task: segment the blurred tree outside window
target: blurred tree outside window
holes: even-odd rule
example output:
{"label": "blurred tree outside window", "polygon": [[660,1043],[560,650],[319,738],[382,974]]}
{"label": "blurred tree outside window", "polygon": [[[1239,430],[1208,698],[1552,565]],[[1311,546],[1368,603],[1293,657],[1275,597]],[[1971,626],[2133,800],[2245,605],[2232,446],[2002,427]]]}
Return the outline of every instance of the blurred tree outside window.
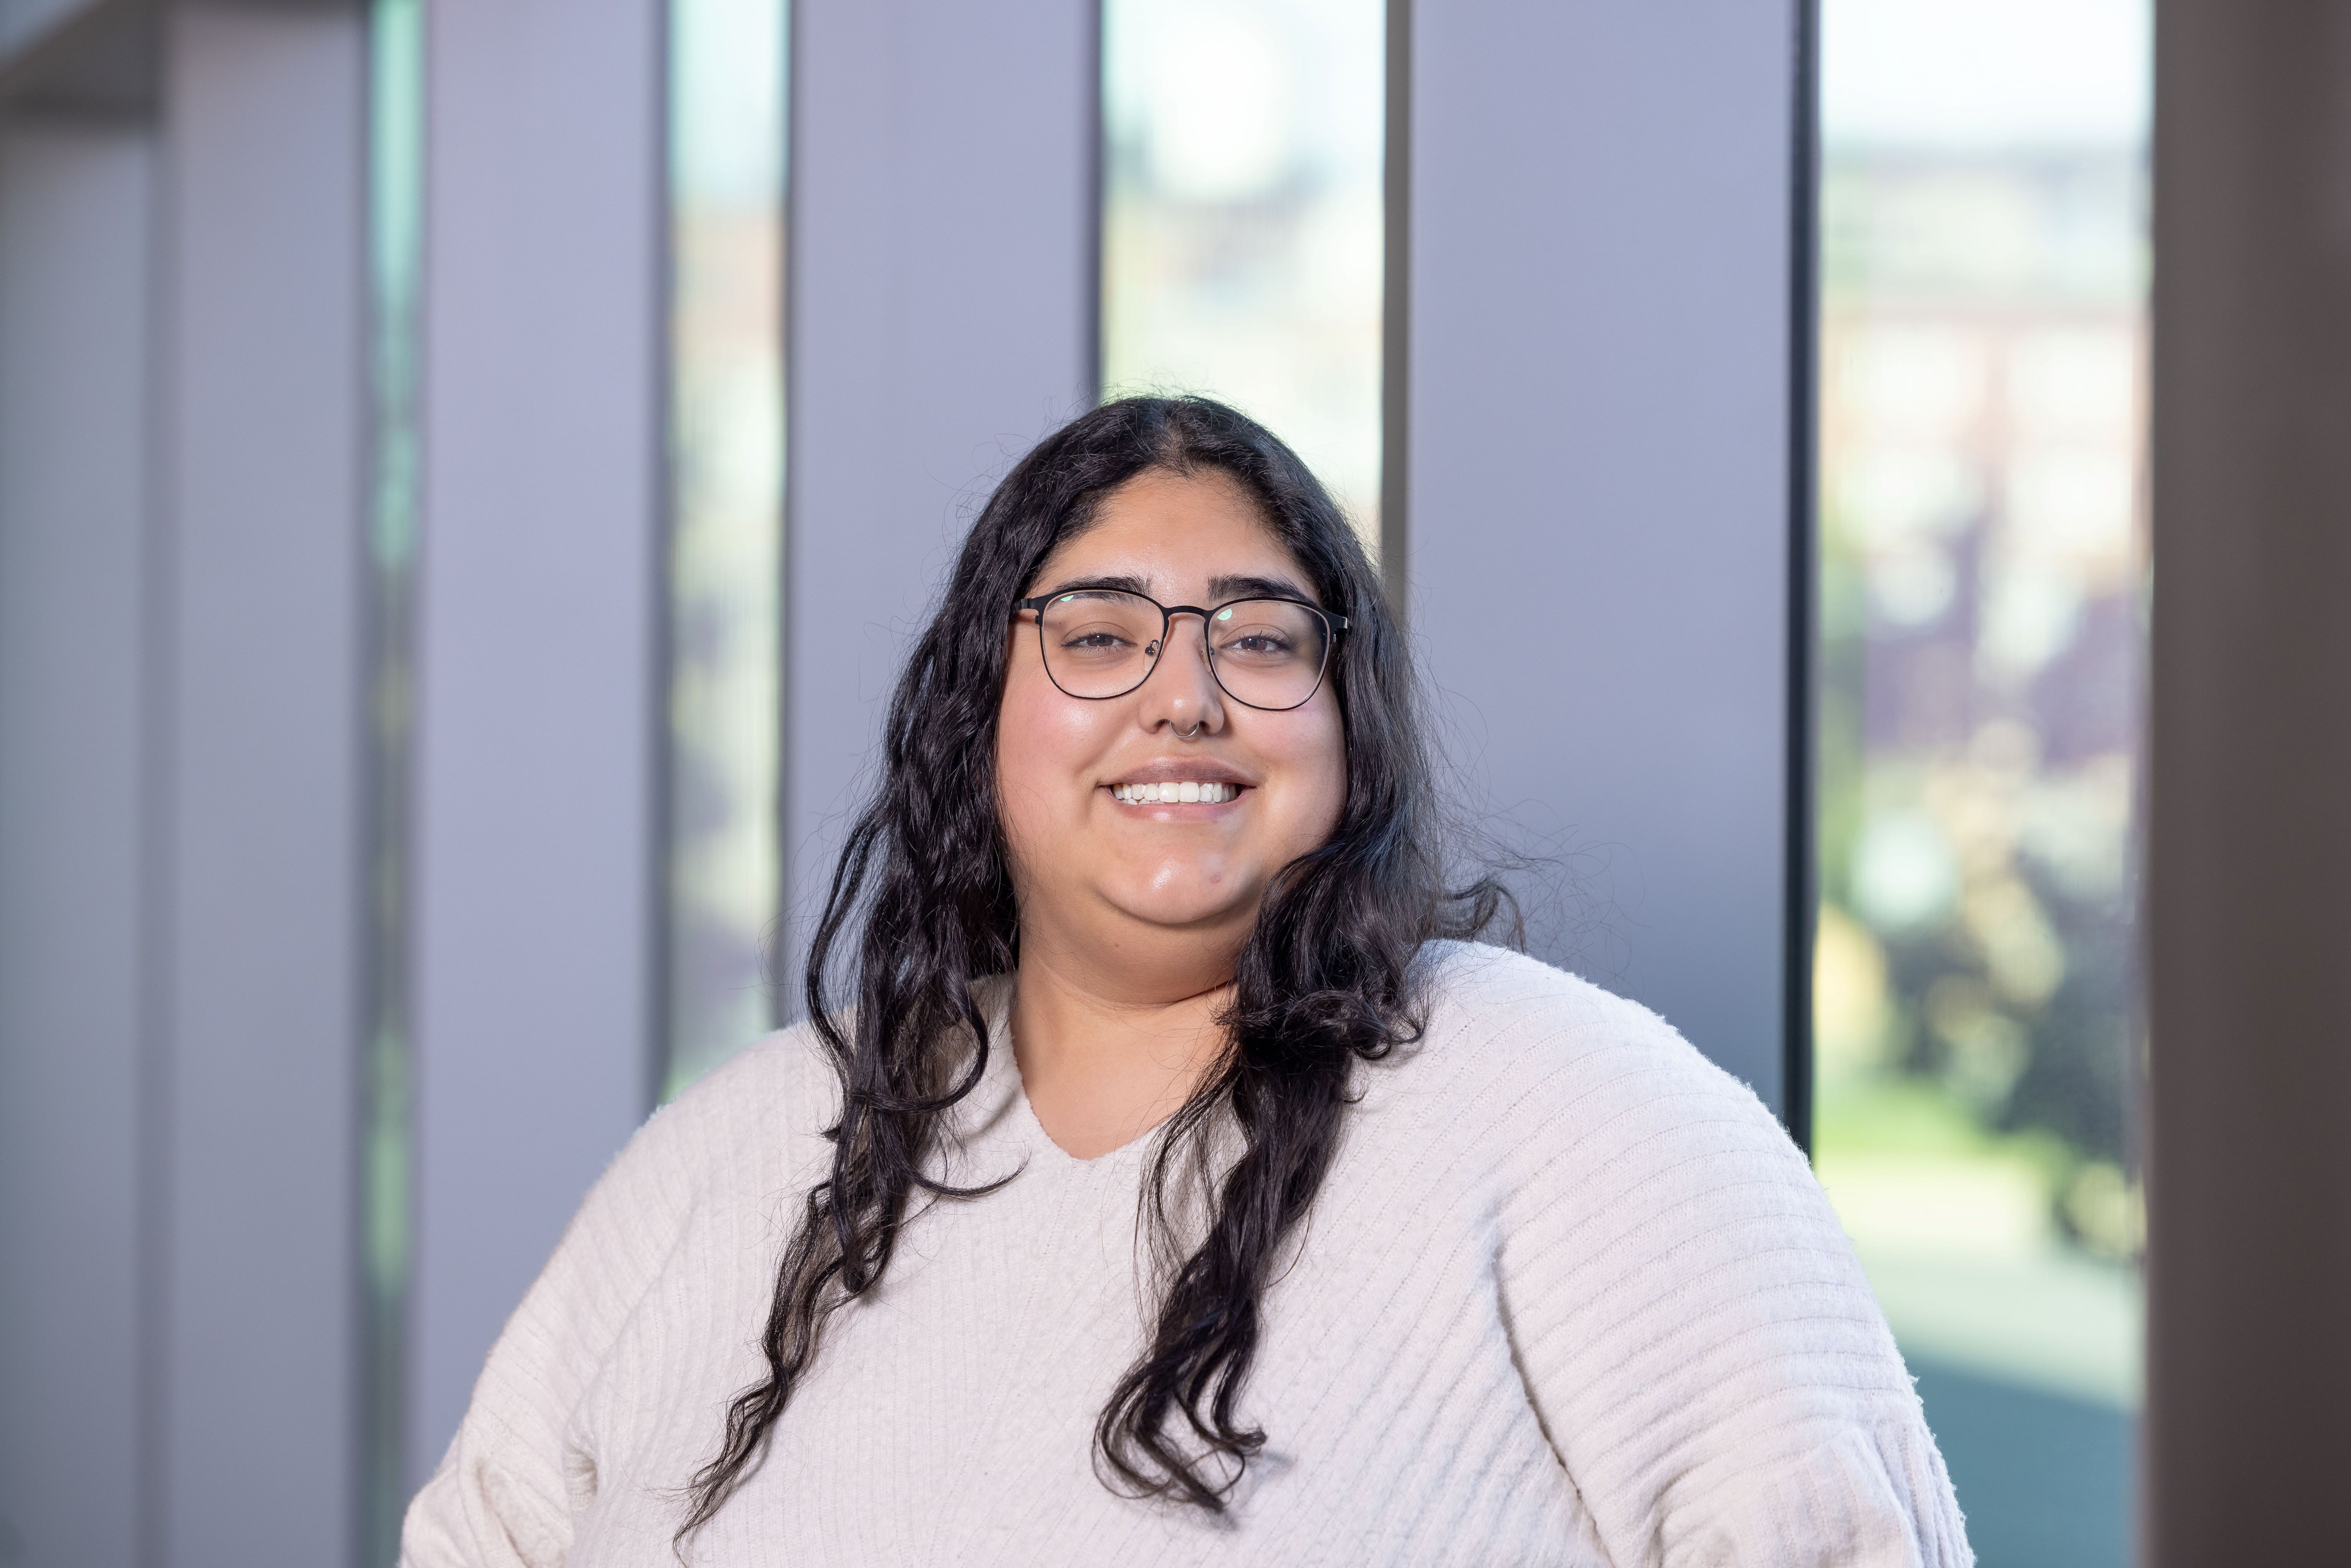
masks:
{"label": "blurred tree outside window", "polygon": [[2132,1433],[2140,1396],[2142,1195],[2134,1131],[2140,1026],[2136,967],[2137,840],[2147,559],[2145,489],[2147,49],[2147,0],[1991,0],[1963,8],[1913,0],[1827,0],[1823,7],[1820,338],[1820,888],[1816,974],[1816,1163],[1912,1364],[1985,1568],[2086,1567],[2126,1561]]}

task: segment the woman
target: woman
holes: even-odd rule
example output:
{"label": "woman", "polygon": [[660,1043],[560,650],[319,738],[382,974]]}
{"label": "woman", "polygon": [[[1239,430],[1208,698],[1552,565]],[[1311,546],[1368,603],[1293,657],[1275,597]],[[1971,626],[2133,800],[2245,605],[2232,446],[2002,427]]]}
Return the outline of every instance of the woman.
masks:
{"label": "woman", "polygon": [[1491,886],[1447,894],[1414,680],[1374,572],[1332,499],[1285,445],[1235,412],[1207,401],[1133,399],[1088,413],[1031,451],[990,498],[895,692],[878,793],[849,836],[806,971],[810,1021],[748,1051],[649,1122],[599,1184],[492,1353],[461,1432],[407,1521],[408,1564],[1096,1563],[1957,1564],[1970,1561],[1946,1476],[1894,1345],[1822,1192],[1764,1107],[1648,1012],[1520,956],[1464,941],[1497,912]]}

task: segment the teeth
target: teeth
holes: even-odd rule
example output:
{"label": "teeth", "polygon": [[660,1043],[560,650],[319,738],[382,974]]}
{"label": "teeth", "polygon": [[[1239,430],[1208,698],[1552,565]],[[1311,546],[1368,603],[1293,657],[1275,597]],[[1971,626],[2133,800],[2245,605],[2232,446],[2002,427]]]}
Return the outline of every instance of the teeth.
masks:
{"label": "teeth", "polygon": [[1191,781],[1124,784],[1113,787],[1114,798],[1125,803],[1221,803],[1233,800],[1238,792],[1237,787],[1228,784]]}

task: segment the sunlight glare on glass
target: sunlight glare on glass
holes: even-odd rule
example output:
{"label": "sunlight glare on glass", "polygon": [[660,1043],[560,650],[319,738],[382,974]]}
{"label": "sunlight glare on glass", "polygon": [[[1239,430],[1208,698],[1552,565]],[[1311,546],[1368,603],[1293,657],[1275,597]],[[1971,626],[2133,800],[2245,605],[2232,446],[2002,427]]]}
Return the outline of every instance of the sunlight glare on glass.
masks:
{"label": "sunlight glare on glass", "polygon": [[673,1093],[775,1022],[762,960],[779,902],[780,656],[782,590],[784,179],[787,0],[675,0],[671,8],[671,395],[670,661],[664,1091]]}
{"label": "sunlight glare on glass", "polygon": [[1384,244],[1384,6],[1366,0],[1105,0],[1102,371],[1105,393],[1197,392],[1234,403],[1287,440],[1331,486],[1367,541],[1378,538]]}
{"label": "sunlight glare on glass", "polygon": [[2151,109],[2152,15],[2147,0],[1822,0],[1823,138],[1831,142],[2011,149],[2146,141]]}

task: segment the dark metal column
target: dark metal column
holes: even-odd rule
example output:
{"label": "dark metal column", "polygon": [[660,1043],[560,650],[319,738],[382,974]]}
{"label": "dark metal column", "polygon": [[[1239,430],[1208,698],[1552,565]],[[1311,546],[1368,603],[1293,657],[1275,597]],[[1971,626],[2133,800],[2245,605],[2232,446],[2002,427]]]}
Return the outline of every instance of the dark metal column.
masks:
{"label": "dark metal column", "polygon": [[2351,1563],[2351,1520],[2335,1496],[2351,1460],[2351,4],[2161,0],[2158,33],[2154,465],[2156,592],[2148,930],[2151,1019],[2150,1435],[2145,1510],[2151,1562],[2176,1568],[2220,1563]]}

